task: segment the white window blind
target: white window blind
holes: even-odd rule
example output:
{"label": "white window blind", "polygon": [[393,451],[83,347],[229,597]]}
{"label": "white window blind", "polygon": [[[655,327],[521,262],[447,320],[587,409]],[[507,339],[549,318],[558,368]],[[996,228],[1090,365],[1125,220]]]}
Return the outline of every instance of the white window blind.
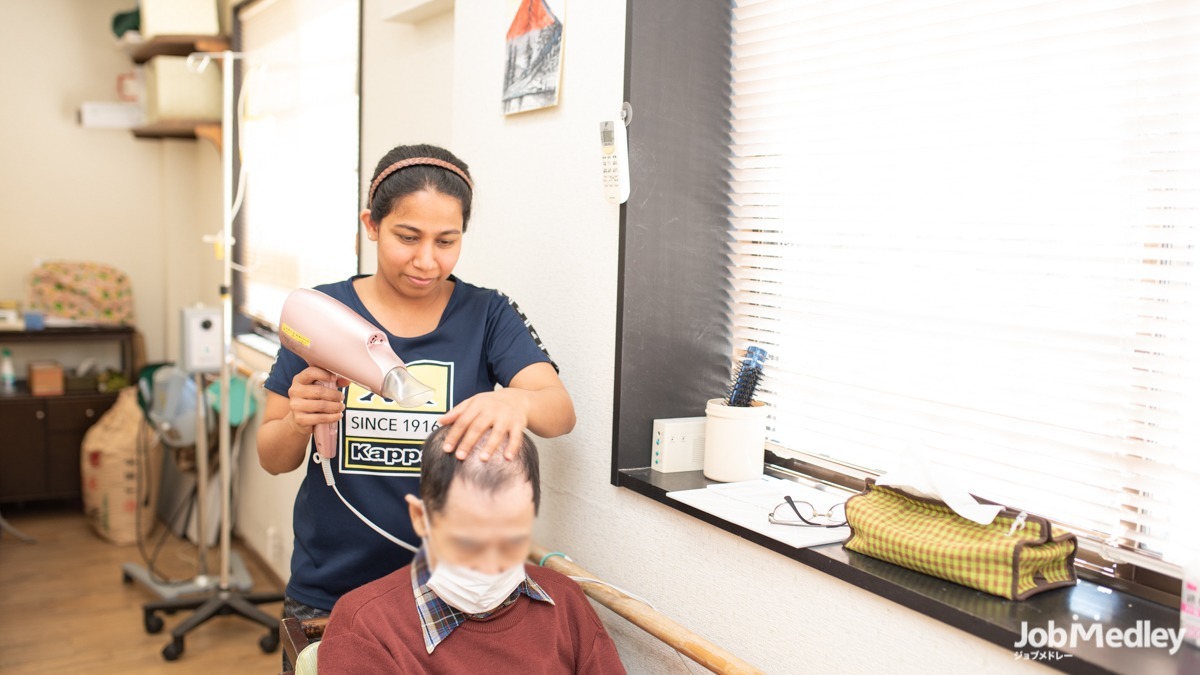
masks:
{"label": "white window blind", "polygon": [[884,472],[914,448],[982,496],[1046,515],[1135,553],[1144,563],[1197,541],[1196,513],[1183,503],[1200,490],[1200,218],[1200,2],[1193,0],[891,0],[739,0],[734,11],[731,130],[731,317],[736,351],[757,343],[771,354],[759,395],[775,408],[774,441],[785,447]]}
{"label": "white window blind", "polygon": [[357,0],[263,0],[239,10],[244,54],[240,155],[246,183],[241,215],[245,291],[238,310],[275,326],[286,294],[294,289],[347,278],[357,271],[359,104],[357,89],[359,23]]}

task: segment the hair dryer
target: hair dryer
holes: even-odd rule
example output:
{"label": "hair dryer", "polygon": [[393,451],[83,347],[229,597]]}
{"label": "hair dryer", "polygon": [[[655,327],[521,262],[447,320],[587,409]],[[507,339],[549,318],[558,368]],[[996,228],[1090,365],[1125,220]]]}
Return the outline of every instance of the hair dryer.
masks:
{"label": "hair dryer", "polygon": [[[391,348],[385,333],[332,297],[318,291],[303,288],[292,291],[286,299],[281,313],[279,337],[283,346],[304,359],[309,365],[322,368],[359,384],[402,407],[417,407],[426,403],[432,390],[409,373],[404,364]],[[318,452],[324,459],[332,458],[336,453],[336,427],[330,423],[320,425],[313,431]],[[336,380],[321,382],[332,389],[337,385]]]}

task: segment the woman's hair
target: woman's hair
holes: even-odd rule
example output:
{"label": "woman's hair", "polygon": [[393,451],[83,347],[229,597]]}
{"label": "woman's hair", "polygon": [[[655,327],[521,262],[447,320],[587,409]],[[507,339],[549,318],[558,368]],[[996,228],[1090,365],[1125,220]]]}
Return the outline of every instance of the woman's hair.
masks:
{"label": "woman's hair", "polygon": [[[393,211],[398,201],[411,194],[422,191],[432,191],[457,199],[461,205],[464,233],[470,218],[473,188],[467,164],[444,148],[428,144],[397,146],[384,155],[373,172],[367,207],[373,220],[380,222]],[[434,160],[429,163],[416,162],[393,168],[397,163],[420,159]],[[446,163],[460,170],[462,174],[439,164]],[[380,182],[380,174],[386,174]]]}

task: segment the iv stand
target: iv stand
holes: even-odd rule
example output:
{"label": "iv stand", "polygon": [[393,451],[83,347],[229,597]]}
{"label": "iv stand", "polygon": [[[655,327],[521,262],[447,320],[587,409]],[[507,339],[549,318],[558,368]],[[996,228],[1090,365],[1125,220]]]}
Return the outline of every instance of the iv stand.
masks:
{"label": "iv stand", "polygon": [[[268,654],[278,649],[280,617],[267,614],[255,605],[283,601],[282,593],[246,593],[230,585],[231,487],[231,441],[229,424],[223,419],[219,426],[218,441],[220,481],[220,575],[218,585],[205,596],[187,601],[176,600],[145,605],[148,614],[156,609],[195,609],[194,613],[171,631],[172,641],[161,650],[165,660],[172,661],[180,657],[184,649],[184,635],[215,616],[235,614],[263,625],[269,631],[259,639],[259,647]],[[222,232],[216,246],[223,264],[223,276],[220,291],[223,315],[222,356],[220,374],[220,409],[225,416],[230,414],[230,380],[232,364],[232,264],[231,259],[233,240],[233,123],[234,109],[233,62],[244,55],[231,51],[217,52],[197,52],[188,57],[189,66],[198,58],[197,70],[203,71],[214,58],[223,60],[223,99],[222,142],[224,219]]]}

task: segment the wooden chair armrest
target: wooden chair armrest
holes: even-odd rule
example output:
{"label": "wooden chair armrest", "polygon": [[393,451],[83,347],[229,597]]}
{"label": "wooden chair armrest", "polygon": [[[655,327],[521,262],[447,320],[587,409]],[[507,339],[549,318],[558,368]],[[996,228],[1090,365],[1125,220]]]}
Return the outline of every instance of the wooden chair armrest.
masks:
{"label": "wooden chair armrest", "polygon": [[302,620],[292,617],[282,619],[280,626],[280,637],[283,648],[293,666],[297,663],[298,654],[311,643],[320,640],[329,620],[328,616]]}

